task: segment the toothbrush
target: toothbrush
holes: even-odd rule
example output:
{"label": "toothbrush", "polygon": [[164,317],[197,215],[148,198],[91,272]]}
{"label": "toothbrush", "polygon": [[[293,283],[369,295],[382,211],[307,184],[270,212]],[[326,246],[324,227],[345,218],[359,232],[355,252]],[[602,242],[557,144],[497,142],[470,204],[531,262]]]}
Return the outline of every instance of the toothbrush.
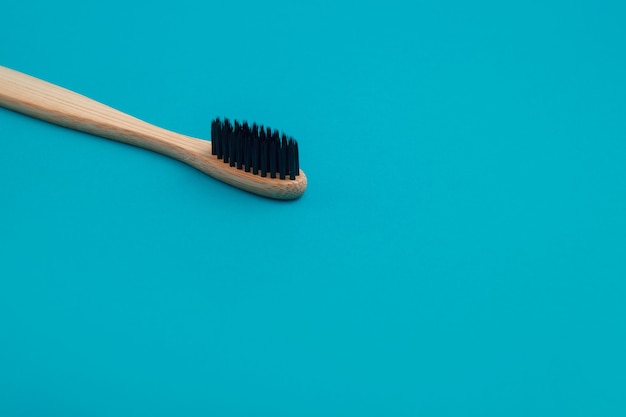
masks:
{"label": "toothbrush", "polygon": [[307,186],[306,174],[299,168],[297,142],[268,128],[217,119],[211,122],[211,141],[195,138],[170,131],[148,123],[72,91],[0,65],[0,106],[62,126],[157,152],[183,162],[221,181],[246,191],[269,198],[285,200],[296,199],[303,194]]}

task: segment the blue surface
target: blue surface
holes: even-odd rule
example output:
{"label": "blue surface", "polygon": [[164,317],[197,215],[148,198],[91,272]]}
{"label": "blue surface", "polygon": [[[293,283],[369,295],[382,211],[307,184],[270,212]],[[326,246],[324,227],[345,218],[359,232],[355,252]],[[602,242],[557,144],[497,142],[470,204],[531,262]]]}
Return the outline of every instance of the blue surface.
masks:
{"label": "blue surface", "polygon": [[248,195],[167,158],[0,110],[0,416],[510,416],[626,416],[626,79],[624,3],[595,1],[444,2],[221,2],[112,2],[5,2],[0,17],[0,64],[55,82],[158,125],[194,136],[208,137],[211,117],[220,116],[258,121],[285,130],[301,142],[301,165],[309,177],[310,188],[300,201],[285,204]]}

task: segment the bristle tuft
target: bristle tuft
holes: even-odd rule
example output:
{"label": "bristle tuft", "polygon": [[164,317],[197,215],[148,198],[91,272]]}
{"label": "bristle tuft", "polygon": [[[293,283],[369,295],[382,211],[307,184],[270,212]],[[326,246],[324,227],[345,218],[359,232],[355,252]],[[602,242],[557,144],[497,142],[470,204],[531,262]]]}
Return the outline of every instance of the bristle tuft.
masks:
{"label": "bristle tuft", "polygon": [[212,121],[211,130],[212,154],[230,165],[231,167],[265,177],[277,178],[295,180],[299,173],[299,164],[298,143],[292,138],[274,129],[253,123],[251,128],[247,122],[240,123],[236,120],[232,123],[226,118],[222,121],[217,118]]}

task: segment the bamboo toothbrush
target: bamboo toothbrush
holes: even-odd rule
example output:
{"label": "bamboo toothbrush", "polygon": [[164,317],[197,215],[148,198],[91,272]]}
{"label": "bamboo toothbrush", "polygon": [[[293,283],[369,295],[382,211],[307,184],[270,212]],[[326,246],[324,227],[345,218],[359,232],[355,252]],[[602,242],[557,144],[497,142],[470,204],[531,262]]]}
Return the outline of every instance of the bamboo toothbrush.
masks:
{"label": "bamboo toothbrush", "polygon": [[176,133],[150,124],[69,90],[5,67],[0,66],[0,106],[62,126],[154,151],[181,161],[219,180],[252,193],[271,198],[288,200],[300,197],[306,189],[307,179],[298,162],[298,145],[294,140],[268,128],[216,119],[211,124],[211,142]]}

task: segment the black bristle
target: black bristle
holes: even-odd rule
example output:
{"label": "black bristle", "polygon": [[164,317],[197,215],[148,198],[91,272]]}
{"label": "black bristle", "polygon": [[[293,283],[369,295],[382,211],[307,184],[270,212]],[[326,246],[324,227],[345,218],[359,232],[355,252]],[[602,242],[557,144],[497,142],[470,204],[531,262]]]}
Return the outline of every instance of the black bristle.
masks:
{"label": "black bristle", "polygon": [[259,164],[260,142],[258,139],[258,126],[255,124],[253,124],[251,135],[252,149],[252,164],[253,174],[257,176],[259,169]]}
{"label": "black bristle", "polygon": [[255,123],[251,127],[246,121],[241,124],[237,121],[230,122],[226,117],[222,122],[218,117],[211,122],[211,137],[212,147],[211,154],[227,163],[232,167],[266,177],[277,178],[294,180],[299,175],[298,144],[293,138],[267,127],[259,126]]}
{"label": "black bristle", "polygon": [[269,145],[269,163],[270,177],[272,178],[276,178],[276,140],[275,142],[273,135],[269,140],[270,144]]}
{"label": "black bristle", "polygon": [[299,170],[300,172],[299,165],[299,154],[298,143],[294,141],[295,149],[294,157],[295,163],[295,175],[299,175]]}
{"label": "black bristle", "polygon": [[243,138],[242,142],[243,146],[242,158],[242,163],[245,171],[250,173],[251,165],[251,152],[250,133],[250,129],[248,123],[244,121],[242,133],[243,133]]}
{"label": "black bristle", "polygon": [[285,134],[283,132],[279,154],[279,179],[286,179],[287,169],[287,139]]}
{"label": "black bristle", "polygon": [[252,148],[250,135],[248,130],[248,133],[244,133],[244,137],[243,158],[244,158],[243,163],[244,169],[247,173],[251,171],[251,160]]}
{"label": "black bristle", "polygon": [[237,133],[239,126],[239,124],[236,120],[232,129],[229,135],[229,153],[230,157],[229,160],[229,164],[231,167],[235,167],[237,154],[236,153],[237,137]]}
{"label": "black bristle", "polygon": [[279,173],[280,149],[280,143],[281,145],[280,136],[278,130],[274,130],[273,135],[272,137],[275,144],[275,154],[274,152],[276,163],[276,174],[278,177]]}
{"label": "black bristle", "polygon": [[260,150],[259,154],[261,175],[263,177],[267,177],[268,157],[268,146],[267,137],[264,129],[261,126],[260,131],[259,141],[260,145]]}
{"label": "black bristle", "polygon": [[243,169],[243,148],[244,142],[243,129],[241,125],[237,124],[238,125],[235,133],[236,141],[235,145],[236,151],[236,156],[235,160],[237,169]]}
{"label": "black bristle", "polygon": [[269,169],[271,178],[276,178],[277,164],[277,146],[278,142],[273,134],[269,140]]}
{"label": "black bristle", "polygon": [[223,124],[219,119],[217,120],[216,121],[216,125],[217,141],[215,145],[215,148],[218,159],[224,158],[223,157],[223,133],[222,135],[223,128]]}
{"label": "black bristle", "polygon": [[219,125],[219,120],[215,118],[212,122],[211,127],[211,137],[212,151],[212,155],[217,155],[217,148],[219,140],[219,135],[217,130]]}
{"label": "black bristle", "polygon": [[223,162],[228,164],[230,156],[230,139],[231,125],[228,119],[225,118],[221,133],[222,135],[221,147],[223,155]]}
{"label": "black bristle", "polygon": [[236,148],[237,146],[236,155],[236,163],[237,169],[243,169],[243,157],[244,139],[243,132],[240,130],[237,134],[237,139]]}
{"label": "black bristle", "polygon": [[291,180],[295,180],[295,151],[293,138],[290,138],[288,142],[287,149],[288,172]]}

